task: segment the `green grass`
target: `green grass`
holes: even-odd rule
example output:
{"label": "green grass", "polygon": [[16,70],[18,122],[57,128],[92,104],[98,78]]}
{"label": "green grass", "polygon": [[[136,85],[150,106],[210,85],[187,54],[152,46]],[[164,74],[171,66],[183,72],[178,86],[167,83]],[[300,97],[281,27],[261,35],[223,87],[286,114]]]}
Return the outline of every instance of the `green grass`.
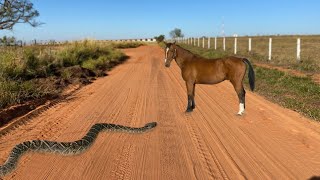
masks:
{"label": "green grass", "polygon": [[[277,70],[260,67],[255,66],[254,68],[256,75],[256,92],[261,95],[274,102],[279,104],[284,107],[291,109],[300,113],[308,117],[320,121],[320,86],[314,82],[311,78],[307,77],[299,77],[283,72]],[[213,58],[222,57],[227,55],[227,53],[219,51],[216,51],[195,47],[182,44],[181,46],[199,55],[209,58]],[[247,87],[249,87],[247,78],[245,78],[245,83]]]}
{"label": "green grass", "polygon": [[[121,44],[114,45],[110,43],[105,43],[103,44],[88,40],[85,40],[81,42],[70,43],[64,46],[56,47],[33,46],[20,48],[10,48],[0,49],[0,108],[4,108],[15,104],[24,102],[29,100],[36,99],[47,96],[54,96],[61,92],[66,83],[79,82],[79,79],[84,78],[93,74],[100,76],[104,75],[104,71],[122,62],[126,57],[124,53],[117,49]],[[137,44],[127,44],[123,46],[137,46]],[[91,73],[86,72],[82,69],[89,69]]]}
{"label": "green grass", "polygon": [[256,92],[277,103],[287,108],[294,110],[314,119],[320,120],[320,86],[312,81],[312,79],[308,77],[299,77],[291,75],[287,73],[281,72],[276,70],[259,67],[255,67],[256,77]]}

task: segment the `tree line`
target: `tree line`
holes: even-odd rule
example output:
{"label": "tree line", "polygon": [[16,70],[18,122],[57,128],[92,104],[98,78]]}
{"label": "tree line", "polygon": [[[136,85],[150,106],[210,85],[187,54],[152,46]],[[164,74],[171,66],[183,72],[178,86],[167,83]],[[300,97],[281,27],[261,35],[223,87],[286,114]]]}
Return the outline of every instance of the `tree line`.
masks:
{"label": "tree line", "polygon": [[[183,38],[184,36],[184,34],[183,34],[181,29],[177,28],[175,28],[169,32],[170,37],[173,39],[179,38]],[[156,36],[154,37],[158,43],[163,42],[165,39],[165,35],[161,34],[163,35]]]}

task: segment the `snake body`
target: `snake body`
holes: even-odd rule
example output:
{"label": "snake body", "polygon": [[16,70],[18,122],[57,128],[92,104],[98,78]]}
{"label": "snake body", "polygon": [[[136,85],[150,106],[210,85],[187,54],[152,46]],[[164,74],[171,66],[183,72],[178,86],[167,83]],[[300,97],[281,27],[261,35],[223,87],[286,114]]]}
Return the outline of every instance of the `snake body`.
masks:
{"label": "snake body", "polygon": [[76,141],[70,142],[61,142],[42,140],[33,140],[24,142],[16,145],[11,151],[9,156],[5,162],[0,168],[0,177],[4,176],[9,173],[13,171],[16,167],[19,159],[22,155],[28,152],[40,152],[55,153],[63,155],[74,155],[79,154],[83,152],[89,148],[93,143],[97,137],[100,132],[105,131],[114,131],[132,133],[142,133],[155,127],[156,127],[157,123],[156,122],[146,123],[144,127],[132,127],[106,123],[98,123],[93,125],[85,136],[81,139]]}

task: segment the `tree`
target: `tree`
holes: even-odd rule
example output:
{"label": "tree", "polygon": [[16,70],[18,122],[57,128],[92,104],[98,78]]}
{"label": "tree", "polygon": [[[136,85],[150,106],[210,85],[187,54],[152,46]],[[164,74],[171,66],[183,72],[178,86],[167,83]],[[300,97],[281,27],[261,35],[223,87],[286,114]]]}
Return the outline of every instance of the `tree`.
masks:
{"label": "tree", "polygon": [[8,40],[7,40],[10,45],[14,45],[16,43],[16,39],[13,35],[12,37],[9,37]]}
{"label": "tree", "polygon": [[41,25],[42,23],[35,21],[35,18],[39,16],[39,12],[33,8],[33,3],[32,3],[28,0],[0,0],[0,30],[8,29],[11,30],[15,24],[20,23],[25,23],[29,24],[34,27]]}
{"label": "tree", "polygon": [[6,47],[7,43],[7,36],[3,36],[3,38],[1,38],[1,42],[3,46],[4,44]]}
{"label": "tree", "polygon": [[176,39],[174,38],[184,37],[184,35],[182,33],[181,29],[177,28],[173,29],[172,31],[170,31],[169,35],[170,33],[171,38]]}
{"label": "tree", "polygon": [[161,35],[154,37],[158,43],[163,42],[165,38],[165,35]]}

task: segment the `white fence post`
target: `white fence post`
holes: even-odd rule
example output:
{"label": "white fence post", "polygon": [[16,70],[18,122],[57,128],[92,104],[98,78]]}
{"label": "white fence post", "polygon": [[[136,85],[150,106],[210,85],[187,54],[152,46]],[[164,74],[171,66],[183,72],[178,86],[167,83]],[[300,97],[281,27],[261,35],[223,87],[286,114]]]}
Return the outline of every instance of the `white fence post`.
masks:
{"label": "white fence post", "polygon": [[301,44],[300,38],[298,38],[297,41],[297,60],[299,63],[301,59],[300,55],[301,51],[300,47],[302,46],[300,46]]}
{"label": "white fence post", "polygon": [[217,47],[217,37],[215,37],[215,41],[213,42],[215,42],[215,46],[214,47],[216,51]]}
{"label": "white fence post", "polygon": [[200,37],[198,37],[198,47],[200,47]]}
{"label": "white fence post", "polygon": [[202,43],[204,49],[205,47],[205,38],[203,36],[203,40]]}
{"label": "white fence post", "polygon": [[208,49],[210,49],[210,37],[208,37]]}
{"label": "white fence post", "polygon": [[235,37],[234,42],[234,54],[237,54],[237,37]]}
{"label": "white fence post", "polygon": [[251,45],[252,41],[250,37],[249,39],[249,44],[248,42],[249,46],[248,44],[249,48],[248,46],[248,51],[251,52]]}
{"label": "white fence post", "polygon": [[225,37],[223,37],[223,50],[225,51],[226,50]]}
{"label": "white fence post", "polygon": [[271,60],[272,54],[272,38],[269,38],[269,55],[268,60]]}

